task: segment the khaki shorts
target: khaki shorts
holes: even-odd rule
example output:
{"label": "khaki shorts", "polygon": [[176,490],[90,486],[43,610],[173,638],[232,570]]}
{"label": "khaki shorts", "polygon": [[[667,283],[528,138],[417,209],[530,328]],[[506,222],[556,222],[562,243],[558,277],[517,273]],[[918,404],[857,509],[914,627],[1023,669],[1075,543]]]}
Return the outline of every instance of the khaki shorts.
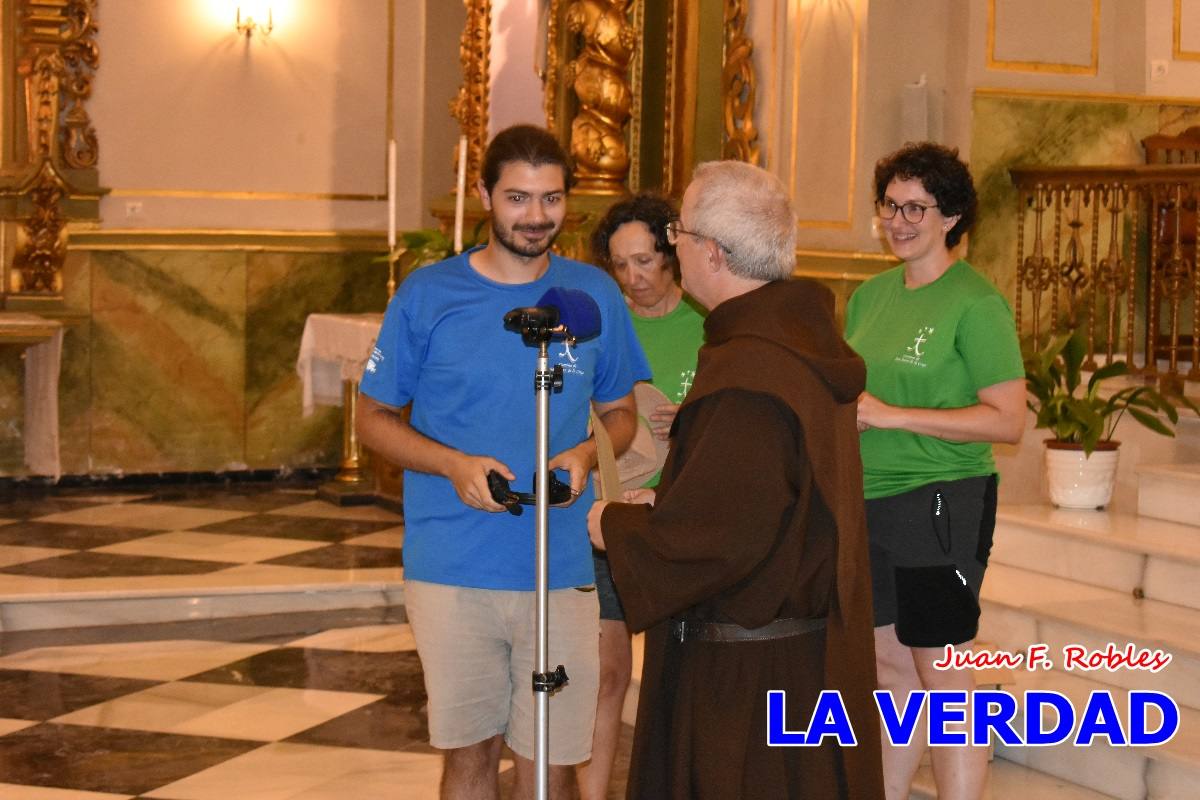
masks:
{"label": "khaki shorts", "polygon": [[[405,605],[422,664],[427,695],[431,746],[448,750],[468,746],[502,733],[510,749],[529,760],[534,757],[535,707],[532,690],[536,637],[536,594],[531,591],[486,590],[407,580],[405,587]],[[599,612],[595,590],[559,589],[549,593],[549,633],[548,670],[564,664],[569,681],[549,698],[549,763],[563,765],[582,763],[590,758],[598,687]]]}

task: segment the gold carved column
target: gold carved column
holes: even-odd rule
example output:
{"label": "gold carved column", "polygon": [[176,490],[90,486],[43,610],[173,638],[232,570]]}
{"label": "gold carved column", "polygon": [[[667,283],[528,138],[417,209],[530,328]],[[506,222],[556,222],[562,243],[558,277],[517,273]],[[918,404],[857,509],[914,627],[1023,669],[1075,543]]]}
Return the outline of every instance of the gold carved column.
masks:
{"label": "gold carved column", "polygon": [[81,212],[94,217],[99,193],[96,170],[98,155],[97,136],[85,108],[99,60],[94,15],[97,0],[18,0],[4,9],[15,18],[4,42],[13,48],[17,58],[4,66],[13,69],[11,95],[5,97],[5,135],[13,144],[5,147],[5,167],[0,192],[4,198],[5,216],[18,222],[10,267],[5,274],[3,290],[5,307],[36,307],[60,303],[63,289],[62,268],[66,253],[66,222]]}
{"label": "gold carved column", "polygon": [[627,191],[625,182],[630,168],[630,150],[626,140],[625,128],[631,117],[633,101],[629,72],[638,47],[639,32],[629,16],[635,0],[574,0],[567,8],[564,20],[566,30],[577,37],[579,48],[575,57],[565,65],[564,81],[573,91],[578,103],[577,110],[571,124],[570,153],[575,163],[576,191],[585,194],[610,195],[622,194]]}
{"label": "gold carved column", "polygon": [[724,132],[723,157],[758,165],[760,152],[754,119],[756,92],[756,77],[752,61],[753,43],[746,33],[748,0],[725,0],[724,17],[724,38],[722,79]]}
{"label": "gold carved column", "polygon": [[450,102],[450,113],[459,123],[468,143],[468,155],[466,169],[466,185],[473,188],[480,174],[482,157],[488,142],[488,103],[491,0],[463,0],[467,15],[460,41],[460,60],[463,73],[463,83],[456,98]]}

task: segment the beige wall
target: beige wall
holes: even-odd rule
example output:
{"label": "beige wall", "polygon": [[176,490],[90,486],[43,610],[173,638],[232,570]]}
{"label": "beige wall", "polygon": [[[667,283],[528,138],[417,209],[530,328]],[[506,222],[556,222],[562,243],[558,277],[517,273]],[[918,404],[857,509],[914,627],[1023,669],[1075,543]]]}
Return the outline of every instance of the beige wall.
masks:
{"label": "beige wall", "polygon": [[[969,160],[972,135],[972,99],[976,90],[1099,95],[1148,95],[1189,98],[1200,96],[1200,59],[1172,57],[1173,0],[930,0],[915,8],[892,0],[850,0],[833,4],[800,0],[756,0],[750,4],[756,63],[761,87],[757,120],[763,137],[764,164],[797,188],[797,204],[803,218],[799,238],[801,248],[835,251],[883,252],[871,231],[871,175],[875,161],[923,129],[930,138],[955,146]],[[1179,0],[1184,16],[1184,49],[1200,50],[1200,0]],[[854,192],[850,222],[835,216],[850,192]],[[846,83],[850,77],[857,81],[858,103],[852,107]],[[1153,78],[1150,66],[1155,59],[1166,63],[1167,75]],[[854,163],[853,182],[841,175],[850,158]],[[924,76],[924,90],[915,87]]]}
{"label": "beige wall", "polygon": [[[449,95],[432,99],[425,94],[435,86],[444,93],[444,82],[426,82],[429,70],[452,75],[457,69],[457,31],[431,39],[440,44],[440,53],[429,53],[425,0],[285,0],[273,2],[274,31],[248,40],[234,31],[233,3],[186,0],[131,2],[98,3],[101,64],[89,109],[101,140],[100,178],[113,193],[101,203],[103,229],[382,230],[386,227],[386,139],[388,131],[389,82],[392,78],[391,122],[398,147],[397,219],[401,228],[421,225],[428,202],[425,118],[433,107],[444,116]],[[389,64],[389,13],[393,14],[394,64]]]}

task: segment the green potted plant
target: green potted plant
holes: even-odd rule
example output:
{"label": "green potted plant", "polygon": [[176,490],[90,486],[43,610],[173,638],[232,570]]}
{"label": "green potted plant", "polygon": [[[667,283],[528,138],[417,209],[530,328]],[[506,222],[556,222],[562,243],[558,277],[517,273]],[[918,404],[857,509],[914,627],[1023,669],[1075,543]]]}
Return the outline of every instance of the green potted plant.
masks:
{"label": "green potted plant", "polygon": [[1084,385],[1083,364],[1087,354],[1086,333],[1081,329],[1053,337],[1041,350],[1027,348],[1024,361],[1028,396],[1027,405],[1036,415],[1035,427],[1048,430],[1052,437],[1045,440],[1047,479],[1051,502],[1057,506],[1071,508],[1101,508],[1109,503],[1115,479],[1120,443],[1112,438],[1116,428],[1126,414],[1151,431],[1166,436],[1174,436],[1173,426],[1178,422],[1177,402],[1200,414],[1200,409],[1183,395],[1167,396],[1149,385],[1127,386],[1106,395],[1101,395],[1101,386],[1107,379],[1130,374],[1125,361],[1113,361],[1095,370]]}

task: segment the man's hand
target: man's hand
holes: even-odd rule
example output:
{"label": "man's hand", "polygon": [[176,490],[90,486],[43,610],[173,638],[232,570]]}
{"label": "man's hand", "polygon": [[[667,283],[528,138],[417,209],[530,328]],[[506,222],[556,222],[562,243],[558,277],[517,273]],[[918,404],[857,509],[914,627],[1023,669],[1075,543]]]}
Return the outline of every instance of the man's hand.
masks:
{"label": "man's hand", "polygon": [[601,551],[606,550],[603,536],[603,532],[601,528],[601,519],[605,508],[609,501],[596,501],[588,512],[587,523],[589,538],[594,548]]}
{"label": "man's hand", "polygon": [[493,469],[510,481],[515,480],[515,476],[504,463],[490,457],[456,453],[445,473],[452,484],[461,501],[467,506],[491,512],[501,512],[507,509],[493,500],[487,481],[487,473]]}
{"label": "man's hand", "polygon": [[669,438],[670,429],[680,406],[676,404],[661,404],[656,406],[649,418],[653,435],[658,439],[664,441]]}
{"label": "man's hand", "polygon": [[596,446],[594,438],[589,438],[574,447],[564,451],[550,459],[548,465],[549,469],[563,469],[569,473],[569,483],[571,488],[572,502],[565,505],[571,505],[576,498],[582,494],[589,476],[590,471],[596,466]]}

